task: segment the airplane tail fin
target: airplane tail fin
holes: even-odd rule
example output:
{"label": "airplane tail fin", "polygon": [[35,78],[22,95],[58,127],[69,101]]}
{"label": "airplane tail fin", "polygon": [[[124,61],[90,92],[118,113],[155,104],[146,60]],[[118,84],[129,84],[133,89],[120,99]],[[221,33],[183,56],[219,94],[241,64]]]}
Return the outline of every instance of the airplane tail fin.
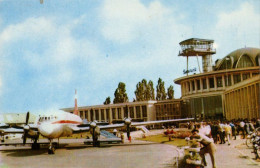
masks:
{"label": "airplane tail fin", "polygon": [[73,114],[78,115],[79,111],[78,113],[77,99],[77,90],[75,90],[75,104]]}

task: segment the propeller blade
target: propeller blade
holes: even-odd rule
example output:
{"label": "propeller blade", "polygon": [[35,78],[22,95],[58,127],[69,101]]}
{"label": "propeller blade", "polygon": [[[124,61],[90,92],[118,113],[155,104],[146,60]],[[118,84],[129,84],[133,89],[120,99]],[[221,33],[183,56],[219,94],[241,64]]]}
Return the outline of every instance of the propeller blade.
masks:
{"label": "propeller blade", "polygon": [[26,125],[28,125],[30,115],[29,110],[26,115]]}
{"label": "propeller blade", "polygon": [[130,136],[130,125],[127,125],[127,137],[129,140]]}
{"label": "propeller blade", "polygon": [[29,110],[26,115],[26,120],[24,128],[23,142],[24,145],[26,142],[26,141],[28,134],[30,128],[28,124],[29,123],[29,119],[30,115]]}
{"label": "propeller blade", "polygon": [[26,130],[24,130],[23,143],[24,144],[26,144],[27,134],[28,136],[28,131]]}

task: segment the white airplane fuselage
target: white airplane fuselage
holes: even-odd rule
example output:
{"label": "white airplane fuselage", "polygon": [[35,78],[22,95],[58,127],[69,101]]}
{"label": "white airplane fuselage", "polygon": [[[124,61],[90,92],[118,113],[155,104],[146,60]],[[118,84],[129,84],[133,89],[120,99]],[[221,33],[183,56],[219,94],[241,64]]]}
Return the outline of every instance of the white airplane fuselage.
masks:
{"label": "white airplane fuselage", "polygon": [[49,139],[53,139],[63,137],[69,136],[73,134],[71,127],[75,127],[80,124],[82,124],[82,119],[78,116],[70,113],[64,112],[59,112],[61,113],[57,113],[49,115],[40,116],[38,124],[38,130],[41,135]]}

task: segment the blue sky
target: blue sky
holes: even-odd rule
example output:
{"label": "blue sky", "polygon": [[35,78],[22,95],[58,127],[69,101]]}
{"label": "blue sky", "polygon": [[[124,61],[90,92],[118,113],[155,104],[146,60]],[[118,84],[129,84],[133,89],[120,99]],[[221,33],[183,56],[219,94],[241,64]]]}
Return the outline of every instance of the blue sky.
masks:
{"label": "blue sky", "polygon": [[[0,113],[16,112],[17,113],[29,111],[37,113],[67,107],[72,107],[74,103],[74,90],[78,89],[78,105],[82,106],[102,104],[109,95],[113,101],[115,90],[119,82],[124,82],[131,102],[135,97],[134,93],[137,83],[143,79],[152,80],[156,87],[159,76],[165,83],[165,87],[174,86],[176,99],[181,96],[180,87],[172,83],[174,79],[183,76],[182,72],[186,67],[186,59],[177,55],[180,49],[179,42],[189,38],[203,38],[215,40],[215,46],[217,50],[217,54],[213,56],[213,60],[223,57],[232,51],[246,46],[259,48],[260,44],[260,11],[260,1],[220,0],[216,1],[194,0],[179,1],[175,0],[170,1],[136,0],[106,0],[102,1],[90,0],[45,0],[41,5],[39,0],[0,0]],[[190,68],[197,67],[196,58],[189,60]]]}

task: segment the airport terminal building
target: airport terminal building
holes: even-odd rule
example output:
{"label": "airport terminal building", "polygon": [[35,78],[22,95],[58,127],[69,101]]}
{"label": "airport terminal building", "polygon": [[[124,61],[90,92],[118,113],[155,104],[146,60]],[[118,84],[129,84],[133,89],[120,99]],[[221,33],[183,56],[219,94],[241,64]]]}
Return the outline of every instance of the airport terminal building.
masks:
{"label": "airport terminal building", "polygon": [[[181,99],[173,99],[175,100],[155,101],[150,101],[130,102],[114,104],[102,105],[86,106],[78,107],[80,117],[89,121],[94,121],[94,120],[98,121],[103,122],[115,123],[129,117],[134,121],[149,121],[169,119],[174,119],[181,118]],[[61,110],[73,113],[74,108],[65,108]]]}
{"label": "airport terminal building", "polygon": [[260,49],[256,48],[243,48],[233,51],[222,59],[216,61],[214,66],[212,66],[211,55],[215,53],[215,51],[212,47],[213,40],[197,39],[189,39],[179,43],[182,47],[179,56],[184,56],[188,58],[192,56],[202,56],[203,72],[197,74],[187,75],[174,80],[175,83],[181,85],[181,91],[184,111],[183,109],[182,117],[193,117],[205,119],[242,119],[249,118],[247,119],[259,118],[259,85],[260,81],[259,70]]}
{"label": "airport terminal building", "polygon": [[[122,120],[127,117],[131,118],[135,121],[142,121],[161,120],[191,117],[199,119],[240,119],[249,118],[247,119],[259,118],[259,107],[260,101],[259,97],[260,79],[260,69],[259,65],[260,53],[260,48],[243,48],[235,50],[223,58],[216,61],[214,67],[212,63],[212,55],[216,53],[216,51],[213,47],[214,40],[192,38],[180,42],[181,50],[178,56],[187,57],[187,69],[184,76],[174,80],[175,84],[179,84],[181,87],[181,98],[177,99],[160,101],[153,101],[131,102],[104,105],[84,106],[78,108],[80,117],[89,121],[94,121],[94,120],[112,123]],[[190,75],[191,71],[188,66],[188,61],[189,57],[202,57],[202,71],[199,66],[199,73]],[[72,113],[74,108],[63,108],[62,110]]]}

